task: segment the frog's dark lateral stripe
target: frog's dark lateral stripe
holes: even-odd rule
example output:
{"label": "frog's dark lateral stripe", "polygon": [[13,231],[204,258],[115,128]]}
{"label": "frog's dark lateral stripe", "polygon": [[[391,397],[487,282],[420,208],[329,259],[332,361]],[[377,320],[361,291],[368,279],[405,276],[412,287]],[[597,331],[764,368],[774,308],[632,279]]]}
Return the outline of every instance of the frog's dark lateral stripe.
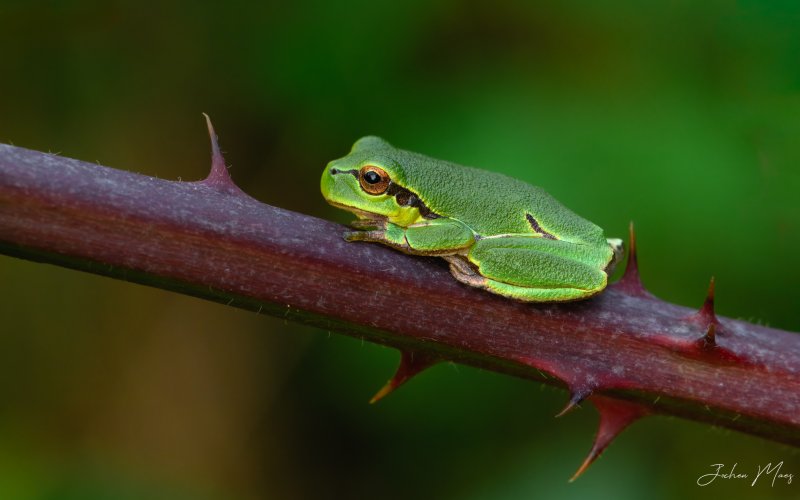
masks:
{"label": "frog's dark lateral stripe", "polygon": [[[426,219],[435,219],[441,216],[431,211],[419,197],[408,189],[399,186],[391,181],[385,194],[389,196],[395,196],[397,203],[401,206],[408,206],[417,208],[421,216]],[[333,168],[330,171],[332,175],[343,174],[350,174],[358,179],[359,175],[359,170],[354,169],[348,170],[340,170]]]}
{"label": "frog's dark lateral stripe", "polygon": [[536,219],[530,214],[526,212],[526,218],[534,231],[539,234],[541,234],[544,238],[554,240],[558,239],[553,235],[546,231],[541,227]]}
{"label": "frog's dark lateral stripe", "polygon": [[435,219],[440,217],[439,215],[431,211],[419,197],[409,190],[391,182],[386,192],[387,195],[395,197],[397,202],[401,206],[408,206],[417,208],[421,216],[426,219]]}

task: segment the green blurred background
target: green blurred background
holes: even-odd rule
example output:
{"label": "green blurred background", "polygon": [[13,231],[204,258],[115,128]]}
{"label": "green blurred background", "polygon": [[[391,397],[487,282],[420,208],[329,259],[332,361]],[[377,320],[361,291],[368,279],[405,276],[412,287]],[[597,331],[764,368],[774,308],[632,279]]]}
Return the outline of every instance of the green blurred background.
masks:
{"label": "green blurred background", "polygon": [[[267,203],[342,222],[350,218],[325,205],[318,191],[318,177],[326,161],[343,155],[362,134],[380,134],[399,146],[461,163],[498,170],[540,185],[614,236],[624,236],[630,219],[637,223],[643,279],[651,291],[667,301],[699,307],[710,275],[716,276],[719,313],[799,332],[800,170],[800,2],[634,1],[489,2],[425,1],[176,2],[147,7],[140,2],[77,1],[41,2],[0,0],[0,141],[169,179],[196,180],[208,170],[209,148],[201,111],[212,116],[234,178],[247,192]],[[717,494],[733,498],[787,498],[800,496],[800,453],[772,442],[663,416],[636,423],[576,484],[566,484],[588,450],[597,422],[591,405],[557,421],[552,418],[567,399],[564,391],[452,364],[435,367],[375,407],[366,402],[393,371],[399,356],[391,350],[221,305],[73,271],[2,257],[0,266],[0,498],[458,498],[700,498]],[[730,481],[700,488],[694,482],[715,463],[738,464],[737,473],[780,461],[797,476],[792,485]]]}

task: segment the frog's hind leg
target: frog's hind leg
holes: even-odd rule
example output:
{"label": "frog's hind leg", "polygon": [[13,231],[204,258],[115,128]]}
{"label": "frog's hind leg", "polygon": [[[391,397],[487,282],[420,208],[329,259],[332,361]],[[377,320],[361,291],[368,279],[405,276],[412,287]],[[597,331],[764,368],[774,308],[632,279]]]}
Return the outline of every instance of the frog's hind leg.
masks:
{"label": "frog's hind leg", "polygon": [[522,301],[531,302],[563,302],[588,298],[602,291],[607,283],[607,274],[602,270],[607,256],[596,256],[583,246],[564,242],[525,237],[481,239],[470,250],[468,259],[458,256],[448,257],[452,274],[461,282]]}
{"label": "frog's hind leg", "polygon": [[479,274],[475,268],[461,254],[442,257],[449,262],[451,274],[459,281],[467,285],[489,291],[493,293],[513,298],[517,300],[528,302],[547,302],[579,300],[587,297],[586,291],[570,288],[535,289],[513,285],[487,278]]}
{"label": "frog's hind leg", "polygon": [[573,288],[536,288],[513,285],[486,278],[482,288],[493,293],[524,302],[568,302],[586,299],[598,294],[603,289],[588,290]]}

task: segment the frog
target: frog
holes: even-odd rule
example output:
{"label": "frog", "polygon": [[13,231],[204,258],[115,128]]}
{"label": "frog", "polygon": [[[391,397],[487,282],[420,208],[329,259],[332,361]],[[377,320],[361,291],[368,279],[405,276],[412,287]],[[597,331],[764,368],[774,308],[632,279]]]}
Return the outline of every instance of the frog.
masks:
{"label": "frog", "polygon": [[408,254],[440,257],[447,261],[452,276],[461,283],[521,302],[541,303],[578,301],[595,296],[606,288],[610,274],[623,253],[623,240],[605,237],[603,229],[573,212],[541,188],[500,173],[461,165],[397,148],[378,136],[367,136],[356,141],[346,156],[329,162],[324,169],[320,184],[322,195],[329,204],[353,213],[357,218],[343,235],[347,241],[379,243]]}

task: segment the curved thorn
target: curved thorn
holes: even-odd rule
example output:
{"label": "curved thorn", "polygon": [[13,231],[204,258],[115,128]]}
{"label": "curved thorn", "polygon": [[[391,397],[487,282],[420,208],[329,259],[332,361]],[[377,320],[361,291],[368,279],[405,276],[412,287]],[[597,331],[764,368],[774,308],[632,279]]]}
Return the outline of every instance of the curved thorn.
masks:
{"label": "curved thorn", "polygon": [[706,297],[703,304],[698,311],[685,319],[693,322],[702,324],[706,329],[706,333],[694,342],[698,346],[702,349],[709,349],[716,346],[716,336],[721,330],[721,325],[715,313],[715,278],[711,276]]}
{"label": "curved thorn", "polygon": [[205,113],[202,114],[205,118],[211,143],[212,153],[211,169],[207,177],[201,182],[209,186],[225,191],[244,194],[239,187],[234,184],[230,176],[218,143],[218,137],[215,132],[209,116]]}
{"label": "curved thorn", "polygon": [[579,407],[580,403],[586,399],[592,393],[592,389],[582,389],[573,391],[569,400],[562,410],[557,414],[556,413],[555,418],[559,418],[568,413],[577,407]]}
{"label": "curved thorn", "polygon": [[713,275],[710,280],[709,286],[706,298],[697,315],[700,319],[708,324],[708,329],[703,338],[706,344],[706,347],[713,347],[716,343],[715,337],[720,324],[715,312],[715,279]]}
{"label": "curved thorn", "polygon": [[370,399],[369,404],[374,404],[392,392],[399,384],[394,384],[394,378],[388,381],[374,396]]}
{"label": "curved thorn", "polygon": [[707,319],[715,323],[717,322],[715,312],[714,300],[715,294],[715,279],[713,275],[710,279],[707,295],[703,304],[700,309],[698,314]]}
{"label": "curved thorn", "polygon": [[427,368],[441,361],[441,358],[425,353],[410,351],[401,351],[401,356],[400,363],[394,375],[370,400],[371,405],[388,395],[411,378]]}
{"label": "curved thorn", "polygon": [[600,415],[599,427],[592,448],[582,464],[568,482],[573,482],[588,468],[622,430],[638,419],[650,413],[650,409],[640,404],[610,398],[603,396],[593,395],[591,399]]}
{"label": "curved thorn", "polygon": [[218,137],[215,132],[213,125],[208,114],[202,113],[205,118],[209,135],[211,141],[212,151],[212,168],[215,166],[216,160],[223,158],[218,145]]}

